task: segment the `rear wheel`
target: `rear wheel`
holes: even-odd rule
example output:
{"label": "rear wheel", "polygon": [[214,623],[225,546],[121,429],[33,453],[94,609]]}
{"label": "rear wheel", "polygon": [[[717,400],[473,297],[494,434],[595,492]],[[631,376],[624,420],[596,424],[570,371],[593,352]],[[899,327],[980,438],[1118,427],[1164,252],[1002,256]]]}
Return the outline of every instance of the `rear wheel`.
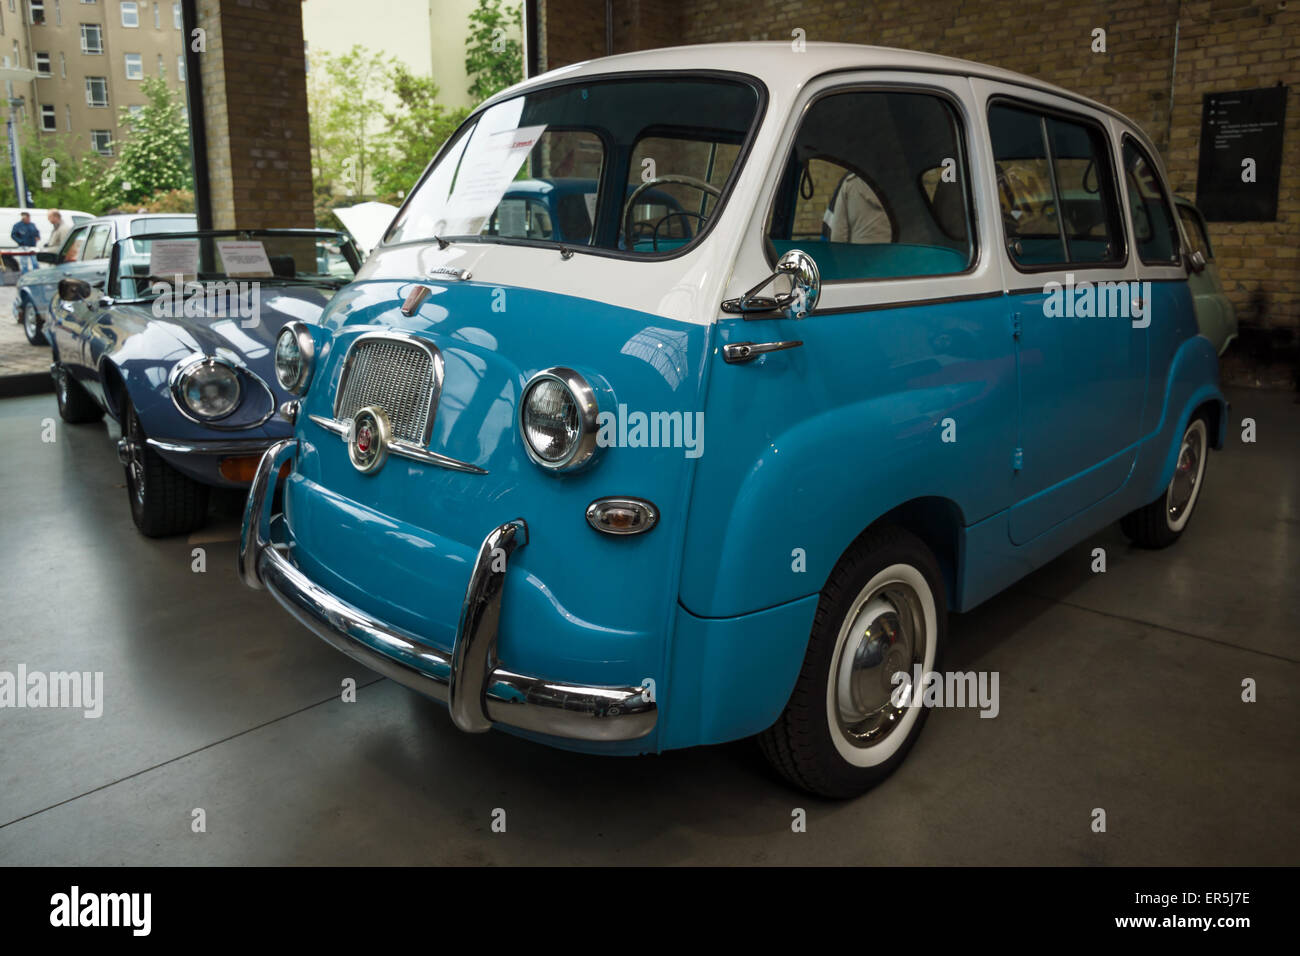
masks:
{"label": "rear wheel", "polygon": [[785,710],[775,724],[758,737],[765,755],[788,780],[811,793],[840,798],[858,795],[886,778],[901,763],[920,732],[927,713],[911,692],[917,667],[923,675],[936,669],[945,635],[947,611],[941,574],[933,555],[921,540],[901,528],[881,528],[864,535],[839,562],[822,591],[802,669]]}
{"label": "rear wheel", "polygon": [[1140,547],[1155,549],[1167,547],[1175,542],[1189,523],[1203,485],[1208,449],[1208,428],[1205,418],[1198,416],[1191,421],[1183,436],[1173,477],[1162,495],[1154,501],[1121,518],[1121,531]]}
{"label": "rear wheel", "polygon": [[24,299],[20,309],[20,320],[26,338],[30,345],[38,346],[48,344],[43,331],[43,322],[35,305],[29,299]]}
{"label": "rear wheel", "polygon": [[56,364],[54,374],[56,400],[61,419],[70,424],[81,424],[99,421],[104,413],[98,404],[72,376],[62,364]]}
{"label": "rear wheel", "polygon": [[124,417],[124,435],[118,449],[125,469],[126,483],[133,521],[141,533],[149,537],[160,537],[191,532],[206,523],[209,494],[208,487],[178,472],[147,444],[147,438],[134,409],[128,402]]}

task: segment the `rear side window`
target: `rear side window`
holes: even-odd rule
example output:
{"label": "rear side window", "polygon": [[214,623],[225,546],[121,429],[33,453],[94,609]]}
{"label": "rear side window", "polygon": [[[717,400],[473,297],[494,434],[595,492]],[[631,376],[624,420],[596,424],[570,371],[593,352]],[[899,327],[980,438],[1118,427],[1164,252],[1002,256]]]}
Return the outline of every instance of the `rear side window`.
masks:
{"label": "rear side window", "polygon": [[1107,137],[1101,128],[1089,122],[1007,104],[994,104],[989,111],[989,130],[994,153],[1000,206],[1009,256],[1022,269],[1052,268],[1064,265],[1114,266],[1123,263],[1123,233]]}
{"label": "rear side window", "polygon": [[832,93],[814,101],[806,113],[785,165],[768,235],[776,257],[796,246],[814,258],[824,281],[857,281],[962,274],[975,258],[969,186],[960,124],[954,107],[944,96],[921,92],[857,90]]}
{"label": "rear side window", "polygon": [[81,258],[86,261],[107,258],[109,253],[110,228],[106,223],[92,227],[90,232]]}
{"label": "rear side window", "polygon": [[1179,242],[1177,228],[1171,209],[1165,198],[1158,172],[1147,154],[1130,137],[1125,137],[1123,143],[1123,158],[1127,191],[1138,253],[1143,262],[1155,264],[1177,263],[1179,259]]}

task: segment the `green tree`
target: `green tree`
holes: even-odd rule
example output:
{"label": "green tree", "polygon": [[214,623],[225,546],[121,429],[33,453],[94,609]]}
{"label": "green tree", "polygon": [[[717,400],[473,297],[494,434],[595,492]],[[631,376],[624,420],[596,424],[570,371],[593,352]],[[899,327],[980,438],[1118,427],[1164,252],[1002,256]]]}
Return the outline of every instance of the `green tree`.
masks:
{"label": "green tree", "polygon": [[439,87],[431,78],[415,75],[404,65],[398,64],[388,73],[388,87],[399,103],[395,110],[385,112],[388,148],[377,160],[374,167],[374,195],[379,200],[397,204],[416,183],[424,169],[445,141],[453,134],[469,113],[466,108],[450,109],[438,103]]}
{"label": "green tree", "polygon": [[467,41],[465,67],[470,80],[469,93],[479,103],[523,78],[522,36],[522,7],[514,2],[506,6],[502,0],[478,0],[478,4],[469,15],[469,33]]}
{"label": "green tree", "polygon": [[[103,208],[95,194],[96,185],[107,164],[105,158],[79,145],[76,138],[70,134],[39,131],[31,124],[23,126],[20,136],[24,178],[34,206],[77,210],[97,214]],[[12,171],[6,168],[0,178],[0,206],[28,206],[26,198],[19,200],[15,195]]]}
{"label": "green tree", "polygon": [[385,78],[385,59],[357,44],[347,53],[336,56],[325,52],[311,54],[308,81],[308,103],[314,179],[318,200],[338,194],[359,199],[371,190],[374,164],[383,151],[383,142],[372,127],[374,118],[380,115]]}
{"label": "green tree", "polygon": [[171,190],[192,188],[192,162],[188,127],[183,115],[180,99],[160,76],[143,80],[142,90],[149,101],[139,113],[133,115],[123,108],[119,122],[129,130],[123,141],[114,144],[118,158],[99,183],[95,193],[102,207],[137,206],[154,195]]}

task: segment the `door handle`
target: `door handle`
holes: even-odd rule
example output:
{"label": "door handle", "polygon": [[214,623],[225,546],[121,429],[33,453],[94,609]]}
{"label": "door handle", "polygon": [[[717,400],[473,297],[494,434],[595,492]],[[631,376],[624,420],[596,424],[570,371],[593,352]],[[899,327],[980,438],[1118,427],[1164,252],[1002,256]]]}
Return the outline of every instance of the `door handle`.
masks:
{"label": "door handle", "polygon": [[800,347],[804,344],[801,340],[790,340],[764,343],[742,342],[723,345],[723,353],[724,361],[731,364],[742,364],[753,360],[763,354]]}

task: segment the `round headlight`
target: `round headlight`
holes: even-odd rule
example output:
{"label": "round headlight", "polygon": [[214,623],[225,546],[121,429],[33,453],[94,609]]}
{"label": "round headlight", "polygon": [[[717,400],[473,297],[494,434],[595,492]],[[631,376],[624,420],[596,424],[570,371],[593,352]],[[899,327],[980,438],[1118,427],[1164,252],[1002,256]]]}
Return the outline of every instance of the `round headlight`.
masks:
{"label": "round headlight", "polygon": [[314,350],[314,340],[303,322],[291,322],[282,328],[276,340],[274,363],[277,380],[284,389],[294,394],[304,394],[311,378]]}
{"label": "round headlight", "polygon": [[534,462],[545,468],[558,471],[574,470],[588,463],[594,454],[596,439],[597,400],[591,386],[578,373],[566,368],[553,368],[536,374],[525,387],[520,408],[520,427],[527,453]]}
{"label": "round headlight", "polygon": [[175,382],[174,389],[178,398],[193,415],[203,419],[216,420],[229,416],[239,406],[242,390],[239,375],[229,364],[214,358],[203,358],[187,365],[181,370]]}

